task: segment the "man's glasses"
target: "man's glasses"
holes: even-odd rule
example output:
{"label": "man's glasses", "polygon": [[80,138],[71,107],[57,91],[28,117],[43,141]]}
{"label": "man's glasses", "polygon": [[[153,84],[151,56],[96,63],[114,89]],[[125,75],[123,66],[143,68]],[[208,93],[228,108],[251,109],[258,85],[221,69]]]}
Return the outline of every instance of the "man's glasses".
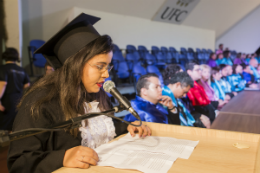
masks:
{"label": "man's glasses", "polygon": [[93,67],[95,67],[93,66],[97,67],[98,70],[102,73],[106,71],[106,69],[109,73],[113,67],[113,65],[108,65],[108,66],[93,64],[88,64]]}
{"label": "man's glasses", "polygon": [[203,70],[199,68],[200,69],[195,69],[193,70],[198,72]]}

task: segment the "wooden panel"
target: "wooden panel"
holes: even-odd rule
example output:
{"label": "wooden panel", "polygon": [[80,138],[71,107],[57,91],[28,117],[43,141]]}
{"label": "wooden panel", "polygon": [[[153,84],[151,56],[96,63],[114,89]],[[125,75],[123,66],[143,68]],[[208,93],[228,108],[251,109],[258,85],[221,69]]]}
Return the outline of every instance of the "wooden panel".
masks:
{"label": "wooden panel", "polygon": [[258,91],[243,91],[236,96],[226,105],[221,109],[221,112],[226,112],[224,113],[230,112],[228,113],[233,113],[246,114],[244,115],[251,114],[256,116],[260,116],[260,92]]}
{"label": "wooden panel", "polygon": [[260,116],[248,115],[239,114],[225,113],[220,112],[220,113],[216,118],[213,123],[211,127],[211,129],[225,130],[234,131],[244,132],[251,133],[256,133],[260,134]]}
{"label": "wooden panel", "polygon": [[[173,125],[169,125],[153,123],[146,123],[153,131],[153,135],[158,136],[162,136],[173,137],[181,139],[196,140],[200,141],[198,145],[195,149],[191,156],[188,160],[184,159],[177,159],[169,171],[169,173],[209,173],[228,173],[232,172],[241,173],[254,173],[256,169],[255,163],[257,155],[257,151],[259,150],[259,144],[258,144],[260,135],[256,134],[242,133],[209,129],[205,129],[192,127],[185,127]],[[89,169],[61,168],[53,173],[97,173],[101,172],[112,173],[129,173],[138,172],[140,171],[118,169],[110,167],[105,167],[93,166]],[[250,148],[246,149],[238,149],[232,146],[235,143],[247,144]]]}

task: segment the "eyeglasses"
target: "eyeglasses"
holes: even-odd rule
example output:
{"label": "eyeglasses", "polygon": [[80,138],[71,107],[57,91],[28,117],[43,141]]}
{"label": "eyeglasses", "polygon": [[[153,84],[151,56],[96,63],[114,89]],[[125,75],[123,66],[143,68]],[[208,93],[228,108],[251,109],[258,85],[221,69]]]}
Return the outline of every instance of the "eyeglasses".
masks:
{"label": "eyeglasses", "polygon": [[113,65],[104,66],[104,65],[91,64],[87,63],[91,66],[94,67],[94,66],[97,67],[98,70],[102,73],[106,71],[106,69],[109,73],[113,67]]}

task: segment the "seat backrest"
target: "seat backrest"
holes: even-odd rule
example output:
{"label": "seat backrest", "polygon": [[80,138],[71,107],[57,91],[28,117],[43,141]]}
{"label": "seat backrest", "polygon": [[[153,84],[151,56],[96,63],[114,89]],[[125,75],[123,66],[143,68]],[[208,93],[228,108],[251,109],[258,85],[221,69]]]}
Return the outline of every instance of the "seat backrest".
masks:
{"label": "seat backrest", "polygon": [[157,62],[166,62],[166,56],[164,56],[160,51],[156,56]]}
{"label": "seat backrest", "polygon": [[147,64],[151,65],[152,64],[156,64],[156,60],[155,56],[149,53],[146,53],[145,56],[145,60]]}
{"label": "seat backrest", "polygon": [[161,52],[164,54],[166,54],[168,51],[167,47],[162,46],[161,48]]}
{"label": "seat backrest", "polygon": [[117,45],[115,44],[113,44],[113,51],[114,53],[120,51],[121,53],[121,51]]}
{"label": "seat backrest", "polygon": [[152,46],[152,50],[151,51],[153,55],[155,55],[159,53],[160,51],[160,49],[156,46]]}
{"label": "seat backrest", "polygon": [[153,65],[148,65],[147,68],[147,73],[156,73],[154,74],[158,75],[159,79],[162,85],[164,83],[163,80],[161,73],[157,67]]}
{"label": "seat backrest", "polygon": [[188,52],[194,53],[194,50],[192,48],[188,48]]}
{"label": "seat backrest", "polygon": [[135,74],[143,75],[147,74],[147,73],[144,67],[138,64],[134,66],[133,69],[132,73]]}
{"label": "seat backrest", "polygon": [[126,53],[132,53],[137,51],[136,47],[133,45],[127,45],[126,49]]}
{"label": "seat backrest", "polygon": [[42,46],[45,42],[46,41],[40,40],[31,40],[29,44],[30,50],[32,52],[28,52],[32,55],[33,60],[33,64],[37,67],[45,68],[44,67],[47,61],[46,60],[42,54],[33,54],[35,50],[36,50]]}
{"label": "seat backrest", "polygon": [[198,48],[196,48],[196,52],[199,53],[201,53],[201,50]]}
{"label": "seat backrest", "polygon": [[172,52],[176,53],[178,51],[173,47],[169,47],[169,51]]}
{"label": "seat backrest", "polygon": [[181,48],[181,52],[183,53],[187,53],[187,52],[186,48],[182,47]]}

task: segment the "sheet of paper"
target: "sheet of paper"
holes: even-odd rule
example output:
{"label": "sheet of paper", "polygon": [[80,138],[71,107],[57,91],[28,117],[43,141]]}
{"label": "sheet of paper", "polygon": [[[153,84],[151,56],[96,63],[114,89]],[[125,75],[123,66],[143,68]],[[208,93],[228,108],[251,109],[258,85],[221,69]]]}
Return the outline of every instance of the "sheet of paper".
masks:
{"label": "sheet of paper", "polygon": [[154,153],[146,151],[138,150],[131,150],[119,149],[114,152],[109,154],[103,153],[98,153],[100,161],[98,162],[98,166],[110,166],[123,169],[133,169],[141,171],[147,173],[166,173],[171,167],[173,163],[177,158],[178,157],[173,157],[169,155],[161,153]]}
{"label": "sheet of paper", "polygon": [[194,149],[197,145],[199,141],[193,141],[173,138],[167,137],[162,137],[150,136],[143,138],[139,138],[138,136],[132,137],[129,133],[127,135],[117,141],[108,144],[102,145],[95,149],[98,155],[100,160],[98,163],[99,166],[110,166],[123,169],[135,169],[144,172],[159,172],[166,173],[171,167],[174,161],[178,158],[188,159]]}

